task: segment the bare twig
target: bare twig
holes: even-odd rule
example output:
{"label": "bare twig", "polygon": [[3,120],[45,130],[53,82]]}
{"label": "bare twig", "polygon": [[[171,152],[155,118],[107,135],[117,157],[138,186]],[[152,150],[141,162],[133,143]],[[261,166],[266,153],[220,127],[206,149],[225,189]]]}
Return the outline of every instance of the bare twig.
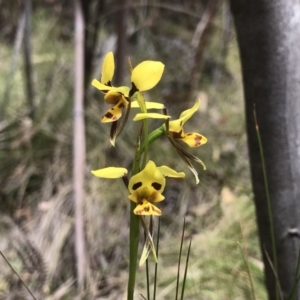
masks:
{"label": "bare twig", "polygon": [[85,128],[83,107],[84,93],[84,22],[83,13],[80,0],[75,0],[75,61],[74,65],[75,71],[74,105],[73,126],[73,183],[75,214],[75,242],[77,266],[77,281],[79,292],[82,292],[84,287],[85,252],[84,228],[83,219],[83,208],[84,186],[85,148]]}
{"label": "bare twig", "polygon": [[194,64],[190,76],[188,83],[189,88],[187,94],[186,99],[190,100],[192,92],[197,86],[197,82],[199,81],[200,75],[200,70],[203,59],[204,50],[211,27],[212,21],[216,13],[218,0],[210,0],[200,22],[198,23],[193,39],[191,43],[195,49]]}
{"label": "bare twig", "polygon": [[31,28],[32,6],[32,0],[26,0],[25,3],[25,24],[24,45],[24,54],[25,74],[27,98],[27,99],[30,112],[30,116],[33,120],[34,116],[34,91],[32,75],[32,69],[31,48],[30,40],[31,38]]}
{"label": "bare twig", "polygon": [[17,276],[23,285],[27,290],[32,297],[33,299],[37,300],[37,299],[31,291],[27,285],[23,280],[18,273],[6,258],[4,254],[0,250],[0,254],[11,269]]}

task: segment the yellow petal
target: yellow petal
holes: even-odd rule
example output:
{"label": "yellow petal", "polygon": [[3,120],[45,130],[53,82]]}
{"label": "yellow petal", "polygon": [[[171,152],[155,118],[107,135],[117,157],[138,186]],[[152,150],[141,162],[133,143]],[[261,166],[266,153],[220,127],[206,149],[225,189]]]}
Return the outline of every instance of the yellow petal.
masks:
{"label": "yellow petal", "polygon": [[171,121],[169,123],[169,132],[173,132],[178,133],[182,131],[183,129],[183,122],[179,119]]}
{"label": "yellow petal", "polygon": [[162,114],[154,113],[138,113],[133,119],[133,121],[137,121],[142,120],[147,118],[158,119],[169,119],[170,117],[170,116]]}
{"label": "yellow petal", "polygon": [[127,174],[128,173],[127,169],[123,168],[112,167],[109,167],[105,168],[97,170],[92,170],[91,172],[94,176],[104,178],[108,178],[112,179],[116,178],[120,178]]}
{"label": "yellow petal", "polygon": [[191,118],[191,117],[198,109],[200,105],[200,99],[198,99],[195,103],[193,107],[182,112],[179,118],[180,119],[174,120],[169,122],[169,131],[172,132],[178,132],[176,133],[183,131],[183,127],[187,120]]}
{"label": "yellow petal", "polygon": [[159,209],[154,205],[146,201],[143,201],[143,204],[141,204],[137,205],[133,212],[137,215],[148,215],[146,216],[153,215],[160,216],[161,214],[161,210]]}
{"label": "yellow petal", "polygon": [[105,57],[103,62],[102,69],[101,83],[106,84],[111,83],[113,76],[115,67],[114,60],[114,56],[112,52],[109,52]]}
{"label": "yellow petal", "polygon": [[197,111],[200,105],[200,99],[198,99],[195,103],[193,107],[184,111],[185,112],[182,112],[179,118],[180,119],[184,121],[184,123]]}
{"label": "yellow petal", "polygon": [[158,167],[159,171],[163,174],[163,176],[167,177],[180,178],[185,178],[185,173],[183,172],[177,172],[177,171],[172,169],[167,166],[163,165],[163,166]]}
{"label": "yellow petal", "polygon": [[145,188],[145,187],[151,190],[155,189],[156,191],[160,193],[164,190],[165,184],[165,178],[156,166],[154,162],[153,161],[149,161],[144,169],[136,175],[132,176],[129,182],[128,188],[131,194],[139,188]]}
{"label": "yellow petal", "polygon": [[123,110],[123,108],[127,106],[128,104],[128,103],[123,96],[121,98],[118,103],[108,110],[101,120],[102,123],[107,123],[116,121],[121,118]]}
{"label": "yellow petal", "polygon": [[144,61],[138,65],[133,69],[131,77],[131,81],[136,87],[139,91],[145,91],[150,89],[154,87],[160,80],[164,69],[164,65],[160,62],[156,61]]}
{"label": "yellow petal", "polygon": [[119,91],[121,89],[119,88],[114,89],[116,90],[111,90],[106,93],[104,97],[105,102],[109,104],[117,104],[121,99],[123,103],[126,107],[128,103],[128,102],[125,97],[124,94]]}
{"label": "yellow petal", "polygon": [[102,83],[95,79],[94,79],[91,84],[95,87],[101,91],[105,93],[108,91],[115,89],[114,87],[108,86]]}
{"label": "yellow petal", "polygon": [[178,139],[186,143],[190,147],[198,147],[207,143],[207,138],[200,134],[196,133],[186,133],[188,134],[183,134],[185,135],[181,138]]}
{"label": "yellow petal", "polygon": [[[165,107],[164,104],[155,102],[145,101],[146,108],[149,109],[163,109]],[[137,101],[132,101],[131,106],[133,108],[139,108],[139,105]]]}

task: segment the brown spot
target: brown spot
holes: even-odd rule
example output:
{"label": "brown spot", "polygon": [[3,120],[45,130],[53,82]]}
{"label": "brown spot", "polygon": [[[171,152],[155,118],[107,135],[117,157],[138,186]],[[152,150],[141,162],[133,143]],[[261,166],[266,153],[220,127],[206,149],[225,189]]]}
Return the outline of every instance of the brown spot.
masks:
{"label": "brown spot", "polygon": [[193,133],[188,133],[187,136],[191,136],[192,134]]}
{"label": "brown spot", "polygon": [[183,121],[181,121],[180,124],[181,127],[183,125]]}
{"label": "brown spot", "polygon": [[111,119],[114,115],[112,113],[108,112],[105,114],[105,116],[106,118]]}
{"label": "brown spot", "polygon": [[196,136],[195,139],[195,144],[196,146],[200,146],[201,145],[201,141],[202,137],[200,136]]}
{"label": "brown spot", "polygon": [[124,106],[123,102],[119,104],[118,107],[119,108],[124,108]]}
{"label": "brown spot", "polygon": [[160,189],[162,185],[156,182],[153,182],[152,185],[153,188],[154,186],[154,189],[159,190]]}
{"label": "brown spot", "polygon": [[142,186],[142,182],[137,182],[139,183],[135,183],[132,187],[133,190],[135,190]]}
{"label": "brown spot", "polygon": [[146,208],[145,206],[143,210],[146,212],[149,212],[150,208],[149,206],[146,206]]}

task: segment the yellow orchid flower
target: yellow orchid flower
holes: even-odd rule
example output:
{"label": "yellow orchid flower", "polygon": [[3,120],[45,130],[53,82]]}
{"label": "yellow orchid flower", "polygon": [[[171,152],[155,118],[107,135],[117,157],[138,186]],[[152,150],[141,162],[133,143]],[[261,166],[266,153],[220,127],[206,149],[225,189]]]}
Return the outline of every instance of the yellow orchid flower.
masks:
{"label": "yellow orchid flower", "polygon": [[[185,173],[176,171],[166,166],[157,167],[154,162],[150,160],[142,171],[135,175],[129,180],[128,189],[131,194],[127,197],[132,201],[138,204],[133,212],[137,215],[161,215],[161,210],[156,207],[153,203],[159,202],[165,199],[162,193],[165,187],[165,177],[181,178],[185,178]],[[126,176],[128,172],[125,168],[109,167],[97,170],[92,170],[91,173],[96,177],[112,179],[121,178]]]}
{"label": "yellow orchid flower", "polygon": [[131,81],[132,85],[131,90],[128,86],[116,87],[112,87],[112,80],[115,68],[113,52],[110,52],[105,56],[102,68],[101,76],[101,80],[99,81],[95,79],[92,81],[92,85],[104,93],[111,91],[117,92],[122,94],[126,97],[130,97],[137,91],[143,92],[152,88],[160,81],[162,74],[164,70],[164,64],[158,61],[145,61],[136,66],[132,71],[131,76]]}
{"label": "yellow orchid flower", "polygon": [[149,161],[144,169],[139,173],[131,177],[128,187],[130,194],[128,197],[132,202],[138,203],[134,211],[134,214],[139,215],[152,215],[161,216],[161,210],[153,204],[164,200],[165,198],[162,194],[165,187],[165,176],[179,178],[185,177],[185,174],[182,172],[179,173],[173,170],[166,166],[157,167],[153,161]]}
{"label": "yellow orchid flower", "polygon": [[183,127],[186,123],[198,109],[200,105],[200,99],[198,99],[192,108],[188,109],[181,113],[179,119],[171,121],[167,124],[168,130],[168,137],[171,143],[177,151],[180,156],[185,163],[194,175],[196,180],[196,184],[200,183],[199,182],[198,174],[196,170],[190,162],[190,160],[194,161],[202,165],[205,171],[206,167],[203,162],[199,158],[188,152],[178,144],[177,144],[176,140],[180,140],[186,143],[190,147],[198,147],[207,143],[207,138],[200,134],[195,132],[189,133],[185,133]]}
{"label": "yellow orchid flower", "polygon": [[175,120],[169,122],[169,130],[168,135],[173,138],[176,139],[180,140],[184,142],[190,147],[198,147],[205,144],[207,142],[207,138],[202,135],[198,133],[193,132],[191,133],[184,133],[183,125],[184,127],[184,125],[192,116],[198,109],[200,105],[200,99],[198,99],[192,108],[188,109],[181,113],[179,119]]}
{"label": "yellow orchid flower", "polygon": [[[91,84],[105,94],[104,100],[107,104],[111,104],[113,105],[105,114],[100,121],[104,123],[112,122],[110,137],[110,143],[114,146],[116,138],[120,133],[124,127],[130,111],[131,106],[129,100],[136,92],[140,92],[148,90],[154,87],[160,80],[165,66],[161,62],[155,61],[145,61],[136,66],[132,71],[131,76],[131,81],[132,87],[130,88],[126,86],[116,87],[112,86],[112,81],[115,69],[114,56],[112,52],[109,52],[105,57],[103,62],[100,81],[94,79]],[[122,116],[124,108],[126,108],[126,114],[119,126],[116,123]],[[151,105],[157,108],[161,108],[161,105],[154,103]],[[159,118],[158,114],[152,117],[155,118]],[[162,114],[160,118],[165,118]]]}

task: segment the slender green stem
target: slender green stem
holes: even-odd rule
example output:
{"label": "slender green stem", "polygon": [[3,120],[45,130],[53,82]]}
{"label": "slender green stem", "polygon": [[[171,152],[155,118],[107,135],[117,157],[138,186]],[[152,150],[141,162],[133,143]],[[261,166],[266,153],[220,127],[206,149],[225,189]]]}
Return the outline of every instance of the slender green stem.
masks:
{"label": "slender green stem", "polygon": [[[157,299],[156,298],[157,279],[157,273],[158,267],[158,263],[155,264],[154,282],[154,283],[153,300]],[[159,243],[160,227],[160,216],[158,219],[157,239],[156,250],[157,259],[159,254],[159,252],[158,254],[159,248]]]}
{"label": "slender green stem", "polygon": [[148,119],[144,119],[143,121],[144,135],[144,143],[145,147],[143,155],[142,168],[142,169],[146,166],[148,155],[148,133],[149,135],[148,130]]}
{"label": "slender green stem", "polygon": [[179,254],[178,265],[177,274],[176,291],[175,299],[177,300],[178,298],[179,281],[180,273],[180,268],[182,252],[183,243],[185,228],[185,219],[184,217],[184,222],[183,227],[181,241]]}
{"label": "slender green stem", "polygon": [[[268,211],[268,215],[270,226],[271,241],[272,247],[272,249],[274,268],[277,276],[278,272],[277,252],[276,249],[275,236],[273,220],[273,216],[272,212],[270,196],[268,183],[265,163],[264,154],[261,138],[259,127],[257,120],[255,106],[254,109],[254,119],[256,128],[257,136],[261,158],[263,175],[265,188],[267,204]],[[276,300],[280,299],[279,298],[279,292],[277,287],[276,289]]]}
{"label": "slender green stem", "polygon": [[299,283],[300,277],[300,249],[299,249],[297,262],[296,273],[295,281],[292,289],[288,298],[286,299],[289,300],[296,300],[297,298],[296,292],[298,283]]}
{"label": "slender green stem", "polygon": [[250,283],[251,288],[252,298],[254,300],[256,300],[255,291],[253,281],[249,264],[248,259],[248,257],[246,257],[247,253],[246,254],[246,249],[239,244],[241,243],[238,243],[240,249],[242,254],[243,260],[245,264],[247,271]]}
{"label": "slender green stem", "polygon": [[146,263],[146,275],[147,291],[147,299],[151,300],[150,299],[150,288],[149,273],[149,262],[147,258]]}
{"label": "slender green stem", "polygon": [[[130,209],[130,224],[129,243],[130,241],[129,250],[129,276],[128,283],[127,300],[133,300],[136,274],[138,253],[139,237],[140,232],[139,229],[139,217],[133,213],[136,206],[135,202],[131,202]],[[132,169],[132,176],[139,172],[140,158],[140,148],[138,144],[136,151]]]}
{"label": "slender green stem", "polygon": [[183,300],[185,288],[187,274],[188,268],[188,264],[190,255],[192,240],[191,238],[190,241],[187,255],[185,268],[183,281],[182,285],[181,298],[179,299]]}

